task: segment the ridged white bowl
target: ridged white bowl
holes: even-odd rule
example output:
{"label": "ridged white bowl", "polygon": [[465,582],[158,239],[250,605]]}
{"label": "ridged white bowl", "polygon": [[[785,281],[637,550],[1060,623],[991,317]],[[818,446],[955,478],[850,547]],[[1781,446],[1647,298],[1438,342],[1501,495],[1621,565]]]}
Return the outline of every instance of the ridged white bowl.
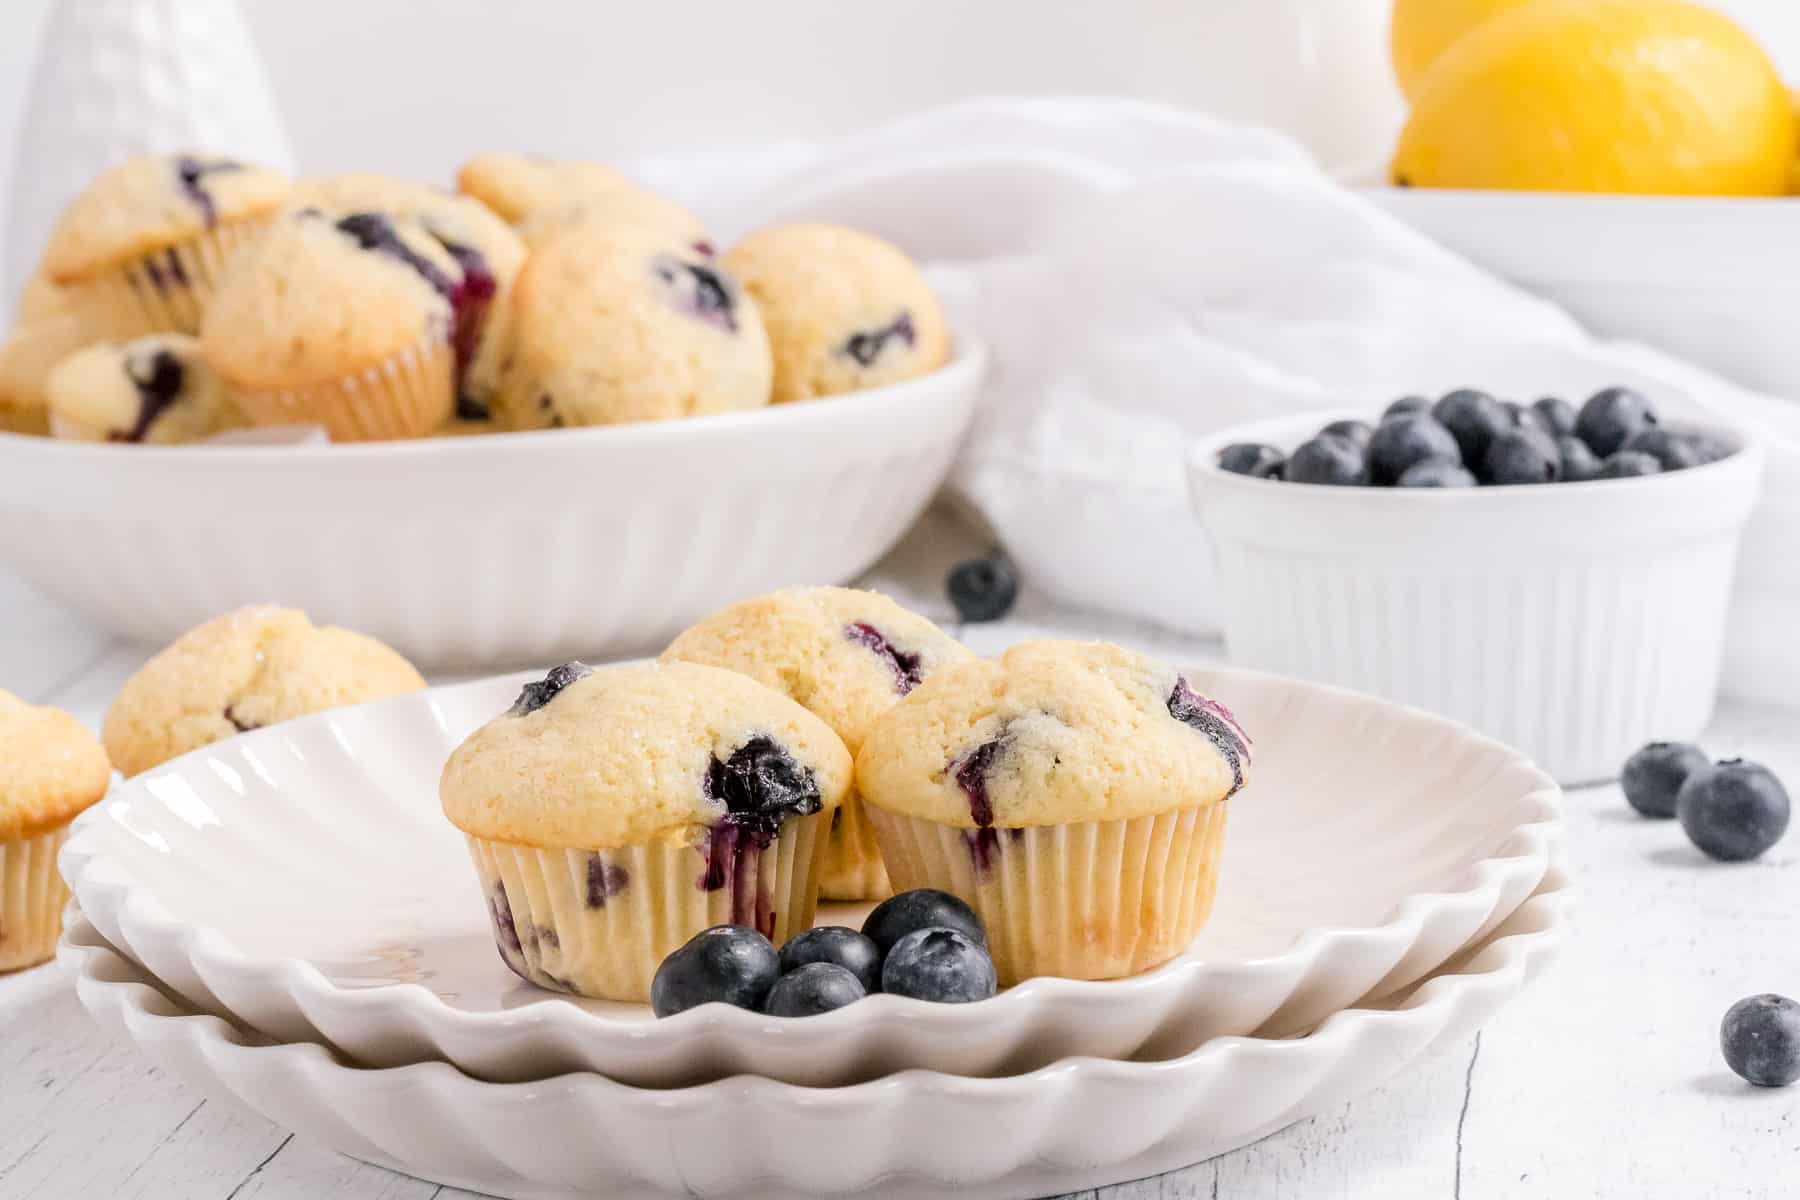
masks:
{"label": "ridged white bowl", "polygon": [[913,1070],[854,1087],[814,1090],[746,1076],[673,1092],[635,1089],[590,1073],[514,1085],[480,1082],[440,1062],[385,1070],[355,1069],[314,1043],[269,1043],[171,999],[78,919],[71,922],[59,955],[85,1006],[107,1028],[136,1043],[154,1062],[206,1095],[235,1101],[298,1133],[347,1154],[420,1177],[503,1196],[548,1200],[581,1197],[769,1197],[822,1196],[999,1198],[1048,1195],[1155,1174],[1229,1151],[1377,1087],[1427,1054],[1467,1037],[1541,972],[1565,938],[1567,895],[1554,871],[1540,891],[1472,951],[1388,1005],[1340,1010],[1309,1036],[1293,1039],[1220,1038],[1172,1062],[1136,1063],[1073,1057],[1028,1075],[980,1080]]}
{"label": "ridged white bowl", "polygon": [[894,386],[758,411],[638,425],[356,445],[167,447],[72,443],[0,433],[0,556],[38,586],[122,636],[158,644],[233,606],[273,600],[381,638],[423,666],[494,666],[642,651],[727,602],[786,585],[848,581],[879,559],[912,523],[944,479],[974,408],[986,359],[981,346],[964,339],[952,363],[930,375]]}
{"label": "ridged white bowl", "polygon": [[1332,419],[1369,413],[1315,413],[1234,428],[1196,444],[1189,458],[1191,494],[1215,550],[1224,603],[1228,652],[1236,663],[1362,690],[1450,716],[1522,750],[1565,785],[1614,778],[1626,756],[1649,740],[1696,737],[1713,712],[1739,539],[1757,496],[1763,452],[1740,438],[1731,457],[1702,467],[1651,477],[1542,486],[1435,490],[1325,487],[1249,478],[1219,469],[1217,453],[1232,442],[1262,442],[1290,451]]}
{"label": "ridged white bowl", "polygon": [[[883,994],[824,1016],[791,1021],[710,1005],[658,1022],[646,1007],[579,1000],[525,986],[502,965],[462,836],[442,818],[435,789],[442,762],[465,733],[511,703],[524,677],[502,678],[406,696],[270,727],[191,754],[129,781],[77,823],[61,864],[93,924],[191,1004],[284,1041],[326,1041],[367,1066],[446,1060],[483,1079],[510,1083],[584,1069],[646,1087],[678,1087],[746,1073],[812,1086],[856,1083],[913,1067],[981,1077],[1037,1070],[1068,1056],[1169,1059],[1220,1035],[1304,1030],[1342,1007],[1410,985],[1505,919],[1540,883],[1562,839],[1556,786],[1515,752],[1445,720],[1345,692],[1245,672],[1200,668],[1188,672],[1194,686],[1232,706],[1258,742],[1253,784],[1232,802],[1221,886],[1213,919],[1185,955],[1153,972],[1114,982],[1036,978],[979,1005],[935,1005]],[[860,920],[861,912],[827,908],[820,920]]]}

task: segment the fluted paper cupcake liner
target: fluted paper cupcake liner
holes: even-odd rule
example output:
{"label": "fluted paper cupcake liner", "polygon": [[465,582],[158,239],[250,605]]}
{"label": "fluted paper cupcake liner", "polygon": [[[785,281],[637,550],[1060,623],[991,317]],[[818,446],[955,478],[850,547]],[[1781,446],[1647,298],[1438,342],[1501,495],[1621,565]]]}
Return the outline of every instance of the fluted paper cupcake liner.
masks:
{"label": "fluted paper cupcake liner", "polygon": [[1119,978],[1145,971],[1178,955],[1192,942],[1212,911],[1228,806],[1222,802],[1136,818],[1011,829],[963,829],[868,807],[891,882],[899,892],[928,886],[950,892],[969,902],[984,923],[1000,983],[1005,987],[1040,974],[1078,979]]}
{"label": "fluted paper cupcake liner", "polygon": [[18,970],[50,960],[54,955],[61,928],[62,913],[70,894],[56,866],[57,855],[69,832],[67,823],[37,836],[10,841],[0,841],[0,972]]}
{"label": "fluted paper cupcake liner", "polygon": [[236,392],[240,406],[256,425],[323,425],[334,441],[374,441],[424,436],[446,424],[454,410],[454,353],[447,339],[435,330],[403,352],[378,365],[303,389]]}
{"label": "fluted paper cupcake liner", "polygon": [[206,233],[133,260],[93,281],[71,288],[70,309],[101,337],[123,337],[152,332],[198,333],[207,304],[214,295],[229,259],[241,248],[261,235],[270,223],[268,217],[221,223]]}
{"label": "fluted paper cupcake liner", "polygon": [[468,838],[503,960],[518,975],[539,986],[610,1000],[646,1002],[656,969],[668,954],[709,926],[731,923],[756,927],[778,946],[794,933],[810,927],[815,916],[828,813],[789,819],[766,844],[727,826],[703,831],[690,843],[667,842],[601,850],[543,849],[472,837]]}
{"label": "fluted paper cupcake liner", "polygon": [[851,796],[838,808],[829,834],[822,875],[821,896],[827,899],[846,901],[881,900],[890,896],[892,891],[875,831],[859,798]]}

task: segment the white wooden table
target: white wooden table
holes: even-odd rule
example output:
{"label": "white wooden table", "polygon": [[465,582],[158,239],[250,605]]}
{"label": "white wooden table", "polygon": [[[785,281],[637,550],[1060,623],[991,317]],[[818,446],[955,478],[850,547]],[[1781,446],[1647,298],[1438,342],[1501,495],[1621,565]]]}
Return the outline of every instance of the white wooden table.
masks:
{"label": "white wooden table", "polygon": [[[1583,894],[1575,934],[1561,963],[1478,1036],[1356,1101],[1236,1153],[1167,1176],[1086,1194],[1110,1199],[1151,1198],[1430,1200],[1782,1198],[1800,1195],[1800,1086],[1781,1092],[1751,1090],[1726,1071],[1717,1049],[1717,1023],[1733,1000],[1763,990],[1800,995],[1800,832],[1755,865],[1728,867],[1706,862],[1673,825],[1635,819],[1613,787],[1569,797],[1570,847]],[[361,1164],[192,1092],[95,1027],[52,966],[0,979],[0,1198],[7,1200],[426,1200],[470,1195]],[[0,685],[35,702],[63,705],[95,725],[120,682],[144,659],[146,649],[117,643],[0,572]],[[1181,662],[1217,657],[1219,646],[1053,608],[1027,593],[1011,620],[960,631],[976,650],[990,653],[1023,636],[1050,634],[1114,638]],[[874,582],[946,616],[938,588],[945,565],[974,548],[969,533],[940,515],[925,522],[875,573]],[[1712,752],[1757,758],[1800,786],[1800,714],[1725,705],[1706,741]]]}

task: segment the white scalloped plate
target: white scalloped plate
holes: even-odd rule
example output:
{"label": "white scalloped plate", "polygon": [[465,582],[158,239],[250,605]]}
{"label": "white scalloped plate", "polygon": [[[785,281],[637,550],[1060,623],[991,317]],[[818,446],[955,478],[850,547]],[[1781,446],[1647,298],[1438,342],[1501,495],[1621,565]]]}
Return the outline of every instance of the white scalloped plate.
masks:
{"label": "white scalloped plate", "polygon": [[[191,1004],[284,1041],[324,1040],[369,1067],[445,1060],[483,1079],[514,1083],[584,1069],[643,1087],[679,1087],[745,1073],[817,1087],[855,1083],[914,1067],[972,1076],[1020,1074],[1072,1055],[1153,1060],[1178,1056],[1219,1035],[1305,1030],[1342,1007],[1410,985],[1503,920],[1539,885],[1561,835],[1555,784],[1516,753],[1445,720],[1343,691],[1240,671],[1196,667],[1188,677],[1235,709],[1258,742],[1254,783],[1234,802],[1216,914],[1187,954],[1157,970],[1122,981],[1031,980],[980,1006],[945,1006],[880,995],[835,1013],[796,1022],[713,1005],[658,1022],[645,1007],[581,1000],[530,988],[501,965],[462,837],[442,819],[435,792],[442,761],[465,733],[511,703],[525,675],[444,688],[290,722],[209,747],[130,781],[79,821],[60,863],[90,921]],[[827,907],[820,920],[857,918]]]}
{"label": "white scalloped plate", "polygon": [[577,1197],[781,1197],[854,1194],[871,1198],[952,1195],[969,1200],[1061,1193],[1159,1173],[1234,1149],[1375,1088],[1426,1054],[1464,1039],[1539,974],[1564,940],[1568,896],[1560,869],[1552,869],[1538,892],[1468,953],[1385,1005],[1340,1010],[1309,1036],[1285,1040],[1222,1037],[1177,1060],[1150,1064],[1075,1058],[1023,1076],[981,1080],[914,1070],[850,1088],[812,1089],[747,1076],[680,1090],[640,1090],[588,1073],[525,1084],[492,1084],[474,1079],[441,1062],[378,1070],[351,1068],[316,1044],[272,1044],[170,999],[78,919],[72,920],[59,955],[84,1004],[103,1025],[133,1041],[163,1068],[210,1096],[231,1098],[290,1129],[349,1155],[431,1180],[526,1200],[573,1200]]}

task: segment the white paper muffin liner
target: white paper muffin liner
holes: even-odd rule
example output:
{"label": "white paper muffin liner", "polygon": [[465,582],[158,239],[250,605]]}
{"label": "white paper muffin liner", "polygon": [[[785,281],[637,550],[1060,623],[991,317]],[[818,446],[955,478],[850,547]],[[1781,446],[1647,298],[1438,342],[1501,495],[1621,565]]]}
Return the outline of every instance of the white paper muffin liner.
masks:
{"label": "white paper muffin liner", "polygon": [[877,837],[860,799],[853,794],[838,808],[829,834],[822,872],[821,896],[827,899],[845,901],[881,900],[891,896],[892,890]]}
{"label": "white paper muffin liner", "polygon": [[787,820],[765,847],[721,827],[686,842],[670,841],[605,850],[546,849],[468,837],[502,958],[518,975],[539,986],[610,1000],[648,1002],[653,975],[664,958],[701,930],[725,923],[755,926],[778,946],[794,933],[810,927],[815,915],[829,812]]}
{"label": "white paper muffin liner", "polygon": [[302,389],[261,391],[246,389],[235,391],[239,403],[255,425],[321,425],[335,441],[374,441],[426,436],[445,424],[454,412],[455,353],[442,331],[432,330],[412,346],[375,366]]}
{"label": "white paper muffin liner", "polygon": [[216,291],[228,261],[241,248],[261,235],[269,224],[269,217],[223,222],[204,234],[140,257],[76,289],[71,302],[83,321],[103,337],[121,337],[153,332],[198,333],[206,307]]}
{"label": "white paper muffin liner", "polygon": [[1136,818],[1011,829],[965,829],[868,807],[892,885],[899,892],[928,886],[956,894],[972,906],[984,924],[1001,986],[1042,975],[1091,980],[1118,978],[1145,971],[1178,955],[1191,943],[1211,913],[1223,846],[1227,801]]}
{"label": "white paper muffin liner", "polygon": [[65,824],[30,838],[0,842],[0,972],[17,970],[44,962],[54,956],[63,911],[70,894],[56,866],[57,855],[68,834],[69,826]]}

